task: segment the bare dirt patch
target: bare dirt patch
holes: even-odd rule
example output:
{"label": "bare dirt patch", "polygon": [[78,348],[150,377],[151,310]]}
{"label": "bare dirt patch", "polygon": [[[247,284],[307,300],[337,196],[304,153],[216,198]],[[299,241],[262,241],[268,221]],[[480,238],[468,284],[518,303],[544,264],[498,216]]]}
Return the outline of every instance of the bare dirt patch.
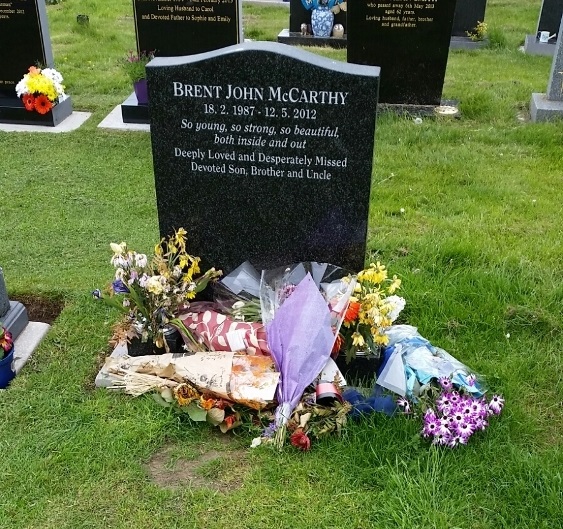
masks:
{"label": "bare dirt patch", "polygon": [[23,304],[27,311],[29,320],[31,321],[52,324],[60,314],[64,307],[64,300],[60,298],[51,298],[43,297],[31,294],[24,294],[11,297],[9,298],[13,301],[17,301]]}
{"label": "bare dirt patch", "polygon": [[224,450],[220,451],[214,449],[204,450],[193,459],[178,456],[178,449],[173,445],[166,445],[152,456],[147,465],[147,469],[152,480],[159,486],[165,488],[191,487],[198,489],[207,489],[219,492],[226,493],[241,487],[245,476],[248,471],[248,463],[245,452],[241,450]]}

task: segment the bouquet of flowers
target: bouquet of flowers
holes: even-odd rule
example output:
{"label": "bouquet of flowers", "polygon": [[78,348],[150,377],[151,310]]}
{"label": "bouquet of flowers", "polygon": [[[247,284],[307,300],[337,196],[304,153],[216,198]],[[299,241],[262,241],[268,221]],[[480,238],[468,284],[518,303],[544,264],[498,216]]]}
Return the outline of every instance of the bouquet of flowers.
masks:
{"label": "bouquet of flowers", "polygon": [[[423,437],[431,440],[431,444],[452,447],[462,444],[467,444],[470,437],[478,431],[484,431],[488,426],[488,418],[500,414],[504,405],[504,400],[500,395],[495,395],[488,401],[484,397],[476,397],[467,392],[461,387],[457,387],[449,377],[441,377],[438,381],[438,385],[433,384],[428,387],[424,396],[421,401],[426,408],[423,418],[424,424],[421,433]],[[398,400],[398,404],[406,413],[410,413],[410,403],[403,398]],[[473,374],[469,380],[475,382],[476,378]]]}
{"label": "bouquet of flowers", "polygon": [[26,110],[31,111],[36,111],[40,114],[46,114],[58,103],[62,101],[67,97],[64,91],[63,81],[63,77],[57,70],[50,68],[44,68],[42,69],[31,66],[27,74],[24,75],[15,88],[17,96],[21,98]]}
{"label": "bouquet of flowers", "polygon": [[[217,279],[222,273],[212,268],[200,276],[199,259],[186,252],[186,230],[180,228],[167,239],[163,238],[155,247],[154,254],[149,262],[147,255],[130,250],[124,242],[110,245],[114,253],[111,262],[116,269],[114,280],[105,293],[95,290],[93,296],[126,313],[125,320],[116,332],[127,338],[140,337],[142,342],[153,341],[156,347],[168,349],[165,337],[165,331],[168,325],[179,327],[184,335],[191,339],[191,335],[177,317],[179,313],[185,310],[192,299],[207,286],[209,282]],[[192,339],[194,347],[198,344]]]}
{"label": "bouquet of flowers", "polygon": [[10,352],[13,347],[13,339],[12,335],[4,326],[0,325],[0,359],[4,358]]}
{"label": "bouquet of flowers", "polygon": [[380,357],[380,348],[389,342],[385,332],[397,318],[405,305],[405,299],[394,294],[400,287],[402,281],[395,276],[389,280],[386,267],[379,262],[374,264],[358,273],[354,293],[350,300],[335,347],[335,351],[345,351],[347,362],[351,361],[360,350],[367,356]]}

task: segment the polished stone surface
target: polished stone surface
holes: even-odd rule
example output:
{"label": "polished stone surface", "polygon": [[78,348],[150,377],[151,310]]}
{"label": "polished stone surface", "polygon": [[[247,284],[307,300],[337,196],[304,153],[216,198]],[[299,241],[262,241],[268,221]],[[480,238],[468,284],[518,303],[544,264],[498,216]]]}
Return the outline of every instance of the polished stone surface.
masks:
{"label": "polished stone surface", "polygon": [[547,90],[547,99],[554,101],[563,101],[563,17],[562,15],[558,32],[558,37],[553,58]]}
{"label": "polished stone surface", "polygon": [[[543,0],[537,26],[537,32],[544,31],[549,31],[550,35],[558,33],[561,19],[563,12],[563,0]],[[553,43],[555,41],[555,37],[552,40]]]}
{"label": "polished stone surface", "polygon": [[372,2],[350,2],[347,9],[348,35],[347,60],[351,63],[381,66],[381,80],[379,100],[382,103],[416,105],[440,105],[451,37],[455,5],[455,0],[442,0],[419,2],[413,2],[412,8],[406,9],[404,0],[390,0],[384,3]]}
{"label": "polished stone surface", "polygon": [[473,32],[478,23],[479,22],[485,22],[486,0],[457,0],[456,5],[452,30],[452,36],[466,37],[468,32]]}
{"label": "polished stone surface", "polygon": [[7,313],[10,308],[10,304],[8,295],[3,274],[2,268],[0,266],[0,319]]}
{"label": "polished stone surface", "polygon": [[188,231],[189,251],[203,258],[203,268],[213,265],[228,272],[249,259],[258,269],[271,268],[293,262],[307,260],[330,262],[356,270],[364,266],[372,169],[379,69],[336,62],[286,45],[262,42],[244,44],[192,57],[155,59],[147,67],[151,113],[151,134],[160,231],[163,236],[182,226]]}
{"label": "polished stone surface", "polygon": [[53,66],[53,58],[48,28],[45,0],[11,0],[8,6],[0,7],[3,11],[0,20],[0,98],[4,96],[15,97],[15,86],[27,72],[29,67],[38,64]]}

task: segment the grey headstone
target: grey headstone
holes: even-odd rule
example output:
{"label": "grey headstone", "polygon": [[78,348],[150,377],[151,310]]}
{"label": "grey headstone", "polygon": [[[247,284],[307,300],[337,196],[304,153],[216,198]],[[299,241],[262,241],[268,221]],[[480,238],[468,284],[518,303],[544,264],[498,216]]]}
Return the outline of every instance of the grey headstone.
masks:
{"label": "grey headstone", "polygon": [[0,266],[0,319],[7,313],[10,308],[10,304],[8,295],[4,279],[2,268]]}
{"label": "grey headstone", "polygon": [[554,101],[563,101],[563,17],[562,17],[559,29],[555,52],[548,84],[547,93],[547,99]]}
{"label": "grey headstone", "polygon": [[151,105],[151,135],[160,232],[163,236],[182,226],[187,230],[189,252],[202,257],[204,267],[212,265],[227,273],[248,259],[258,268],[271,268],[299,261],[329,262],[355,270],[364,266],[372,173],[375,122],[380,68],[340,63],[284,44],[258,42],[244,44],[189,57],[157,58],[146,67]]}
{"label": "grey headstone", "polygon": [[533,93],[530,105],[530,114],[532,122],[538,122],[558,120],[563,119],[563,20],[563,16],[561,19],[557,41],[555,47],[555,51],[551,69],[550,77],[546,94],[542,93]]}

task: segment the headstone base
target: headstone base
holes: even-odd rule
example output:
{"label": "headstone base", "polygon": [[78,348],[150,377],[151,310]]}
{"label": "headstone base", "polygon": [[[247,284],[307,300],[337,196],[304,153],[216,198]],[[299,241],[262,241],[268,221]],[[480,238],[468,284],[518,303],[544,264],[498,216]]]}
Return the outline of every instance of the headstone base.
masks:
{"label": "headstone base", "polygon": [[20,335],[29,322],[27,311],[24,305],[19,302],[14,301],[10,301],[10,309],[2,318],[2,323],[12,334],[14,340]]}
{"label": "headstone base", "polygon": [[563,101],[549,100],[546,94],[538,93],[534,93],[533,92],[530,107],[531,122],[541,122],[552,121],[560,119],[563,119]]}
{"label": "headstone base", "polygon": [[547,43],[541,43],[535,35],[526,35],[524,47],[524,52],[528,54],[533,55],[553,56],[555,52],[555,40],[551,41]]}
{"label": "headstone base", "polygon": [[457,109],[459,102],[451,100],[442,100],[440,105],[427,105],[405,104],[401,104],[379,103],[378,108],[379,112],[391,112],[398,115],[405,116],[415,116],[434,117],[442,114],[437,111],[442,108],[455,109],[458,111],[447,113],[451,117],[460,117],[460,113]]}
{"label": "headstone base", "polygon": [[72,114],[72,104],[70,96],[60,103],[56,105],[47,113],[42,115],[34,111],[27,111],[19,98],[15,97],[11,98],[0,98],[0,123],[18,124],[25,125],[37,125],[53,127],[58,125]]}
{"label": "headstone base", "polygon": [[289,29],[283,29],[278,35],[277,41],[280,43],[296,46],[315,46],[337,48],[337,49],[346,48],[347,44],[346,34],[343,38],[331,37],[316,37],[312,35],[303,35],[298,32],[290,32]]}
{"label": "headstone base", "polygon": [[469,37],[457,36],[452,36],[450,42],[450,49],[457,49],[470,50],[479,49],[487,46],[489,41],[486,39],[478,41],[472,41]]}
{"label": "headstone base", "polygon": [[132,93],[121,106],[121,110],[123,123],[146,124],[150,124],[149,115],[149,109],[148,105],[140,104],[138,102],[135,93]]}

